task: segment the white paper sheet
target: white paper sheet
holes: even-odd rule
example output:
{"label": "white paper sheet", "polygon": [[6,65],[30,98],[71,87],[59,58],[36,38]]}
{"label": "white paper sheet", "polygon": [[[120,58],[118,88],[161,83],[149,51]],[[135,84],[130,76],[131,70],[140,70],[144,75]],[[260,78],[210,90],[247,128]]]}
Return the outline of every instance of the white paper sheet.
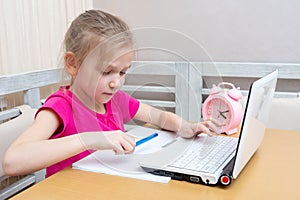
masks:
{"label": "white paper sheet", "polygon": [[104,151],[97,151],[75,163],[72,164],[73,169],[77,169],[94,172],[120,176],[158,182],[164,183],[168,183],[171,179],[169,177],[157,176],[146,172],[140,167],[139,162],[140,158],[146,154],[154,152],[160,150],[162,146],[174,140],[175,134],[170,132],[162,131],[144,127],[138,127],[129,131],[128,133],[134,136],[138,140],[156,132],[158,133],[158,136],[138,146],[133,154],[119,155],[115,155],[113,151],[106,150]]}
{"label": "white paper sheet", "polygon": [[148,136],[156,132],[158,133],[158,136],[136,147],[134,154],[147,154],[155,152],[159,150],[165,145],[171,141],[173,141],[175,138],[175,134],[171,132],[163,131],[150,128],[142,127],[137,127],[127,132],[129,134],[133,136],[138,140]]}

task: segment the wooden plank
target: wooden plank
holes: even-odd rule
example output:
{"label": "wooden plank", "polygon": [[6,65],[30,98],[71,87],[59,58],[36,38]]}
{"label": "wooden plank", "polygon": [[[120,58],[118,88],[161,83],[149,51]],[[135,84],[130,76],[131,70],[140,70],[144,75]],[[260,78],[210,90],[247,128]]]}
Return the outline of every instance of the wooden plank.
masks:
{"label": "wooden plank", "polygon": [[133,64],[132,65],[128,72],[128,73],[135,74],[148,74],[167,75],[173,75],[176,73],[175,68],[175,62],[169,62],[151,61],[136,61],[131,63]]}
{"label": "wooden plank", "polygon": [[2,111],[0,113],[0,122],[4,120],[10,119],[18,116],[21,114],[20,110],[17,108],[13,108],[8,110]]}
{"label": "wooden plank", "polygon": [[296,64],[274,63],[246,63],[214,62],[203,62],[199,63],[195,62],[193,65],[198,67],[201,72],[203,76],[212,76],[235,77],[249,77],[258,78],[270,73],[278,68],[279,72],[278,79],[300,79],[300,64]]}
{"label": "wooden plank", "polygon": [[12,184],[0,191],[0,199],[5,199],[27,187],[35,183],[35,176],[32,174],[29,175],[16,182]]}
{"label": "wooden plank", "polygon": [[1,86],[0,91],[0,95],[4,95],[19,92],[28,90],[34,88],[39,88],[44,86],[53,84],[58,83],[62,80],[62,69],[50,69],[48,70],[44,70],[29,72],[17,74],[0,76],[0,84]]}
{"label": "wooden plank", "polygon": [[[299,93],[295,92],[283,92],[275,91],[274,98],[295,98],[299,97]],[[202,88],[202,93],[203,95],[207,95],[209,94],[209,90],[211,89],[205,88],[203,90]],[[241,90],[241,92],[243,96],[247,96],[249,92],[248,90]]]}
{"label": "wooden plank", "polygon": [[175,87],[168,87],[152,86],[146,86],[130,85],[124,85],[122,88],[123,91],[133,91],[146,92],[150,92],[167,93],[175,93]]}
{"label": "wooden plank", "polygon": [[175,113],[180,116],[185,120],[189,120],[189,73],[188,64],[185,62],[177,62],[175,66],[176,77],[175,80]]}
{"label": "wooden plank", "polygon": [[25,90],[24,99],[24,104],[26,104],[30,106],[32,108],[39,108],[41,105],[41,101],[40,92],[39,88],[35,88],[31,89],[30,89],[26,91]]}
{"label": "wooden plank", "polygon": [[152,100],[150,100],[138,99],[141,101],[141,102],[149,105],[161,107],[173,108],[177,107],[176,106],[175,102],[169,101]]}
{"label": "wooden plank", "polygon": [[190,62],[189,67],[189,99],[188,97],[189,104],[188,102],[189,115],[188,119],[191,121],[200,121],[201,119],[202,99],[202,95],[203,79],[201,71],[198,70],[197,67],[193,66]]}

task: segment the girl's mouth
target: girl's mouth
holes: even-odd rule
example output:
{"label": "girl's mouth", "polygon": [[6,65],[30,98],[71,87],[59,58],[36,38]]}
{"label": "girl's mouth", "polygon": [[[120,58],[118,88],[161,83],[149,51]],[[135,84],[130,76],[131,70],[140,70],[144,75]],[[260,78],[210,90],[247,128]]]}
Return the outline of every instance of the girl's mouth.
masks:
{"label": "girl's mouth", "polygon": [[111,96],[114,94],[112,93],[108,93],[106,92],[102,94],[106,95]]}

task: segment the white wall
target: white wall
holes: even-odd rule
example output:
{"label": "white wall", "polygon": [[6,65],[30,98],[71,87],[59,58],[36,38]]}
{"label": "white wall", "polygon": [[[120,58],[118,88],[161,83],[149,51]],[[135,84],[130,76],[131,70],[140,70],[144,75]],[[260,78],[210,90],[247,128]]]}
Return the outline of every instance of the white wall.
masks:
{"label": "white wall", "polygon": [[[102,9],[118,15],[128,23],[132,28],[143,27],[157,27],[171,29],[179,32],[170,37],[159,37],[160,33],[154,36],[150,34],[139,34],[138,39],[138,43],[145,47],[154,42],[154,46],[162,44],[162,48],[176,48],[178,52],[188,59],[195,61],[206,60],[200,54],[196,46],[188,43],[196,44],[196,42],[201,43],[208,53],[209,57],[214,61],[263,62],[273,62],[296,63],[300,62],[300,0],[227,0],[156,0],[94,0],[94,8]],[[140,60],[169,60],[171,56],[159,54],[153,56],[153,51],[140,56]],[[181,38],[187,36],[196,41]],[[153,41],[160,39],[158,44]]]}

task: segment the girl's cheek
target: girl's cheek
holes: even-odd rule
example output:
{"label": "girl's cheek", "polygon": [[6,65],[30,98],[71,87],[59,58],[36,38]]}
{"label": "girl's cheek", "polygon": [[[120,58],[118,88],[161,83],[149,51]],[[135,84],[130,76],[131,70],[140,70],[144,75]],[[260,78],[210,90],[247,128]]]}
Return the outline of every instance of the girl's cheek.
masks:
{"label": "girl's cheek", "polygon": [[108,83],[106,82],[108,82],[106,78],[104,76],[100,76],[97,81],[96,85],[98,89],[100,88],[104,88]]}
{"label": "girl's cheek", "polygon": [[120,88],[124,85],[125,81],[125,77],[122,77],[120,81]]}

